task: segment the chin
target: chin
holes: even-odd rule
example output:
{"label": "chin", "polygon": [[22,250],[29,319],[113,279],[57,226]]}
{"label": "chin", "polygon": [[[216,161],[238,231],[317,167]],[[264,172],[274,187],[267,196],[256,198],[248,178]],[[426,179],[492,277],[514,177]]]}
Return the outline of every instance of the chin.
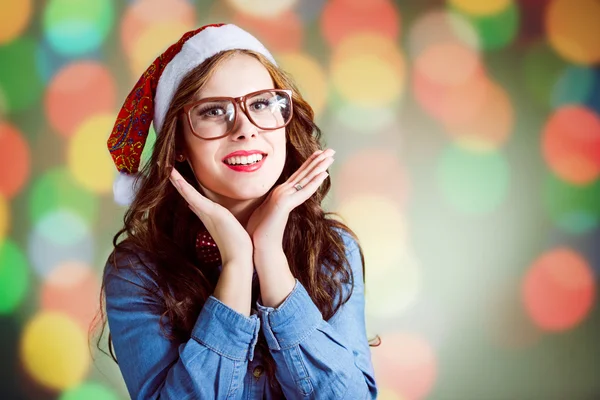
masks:
{"label": "chin", "polygon": [[227,196],[232,199],[241,201],[246,200],[252,200],[260,198],[264,196],[269,192],[270,188],[264,188],[250,187],[243,189],[238,187],[228,192],[231,195]]}

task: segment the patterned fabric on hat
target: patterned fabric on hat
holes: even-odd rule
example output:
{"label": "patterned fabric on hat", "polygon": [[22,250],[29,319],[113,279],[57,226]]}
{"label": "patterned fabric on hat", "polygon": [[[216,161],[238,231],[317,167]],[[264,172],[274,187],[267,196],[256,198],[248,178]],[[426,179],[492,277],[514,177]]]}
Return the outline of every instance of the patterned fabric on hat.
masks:
{"label": "patterned fabric on hat", "polygon": [[186,33],[182,36],[180,40],[171,46],[153,62],[140,78],[126,99],[118,115],[111,134],[107,142],[108,148],[119,172],[133,174],[138,172],[142,150],[147,138],[154,113],[154,98],[159,79],[166,66],[181,49],[184,43],[199,32],[209,27],[219,27],[225,24],[211,24]]}

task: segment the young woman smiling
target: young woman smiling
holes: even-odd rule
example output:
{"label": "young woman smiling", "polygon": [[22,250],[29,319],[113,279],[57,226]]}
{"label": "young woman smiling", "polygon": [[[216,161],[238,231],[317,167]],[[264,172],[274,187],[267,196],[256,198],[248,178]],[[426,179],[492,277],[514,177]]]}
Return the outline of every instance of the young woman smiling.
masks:
{"label": "young woman smiling", "polygon": [[[148,68],[126,100],[107,144],[120,174],[115,186],[115,200],[128,205],[123,228],[114,236],[114,250],[106,264],[103,283],[106,312],[114,352],[131,397],[138,399],[278,399],[282,398],[355,399],[376,398],[377,391],[365,326],[363,257],[356,237],[349,228],[323,211],[321,202],[331,187],[327,169],[333,162],[334,150],[320,148],[320,132],[313,120],[313,113],[289,77],[277,65],[270,53],[256,38],[232,24],[212,24],[187,33]],[[158,136],[150,160],[139,173],[140,156],[152,119]]]}

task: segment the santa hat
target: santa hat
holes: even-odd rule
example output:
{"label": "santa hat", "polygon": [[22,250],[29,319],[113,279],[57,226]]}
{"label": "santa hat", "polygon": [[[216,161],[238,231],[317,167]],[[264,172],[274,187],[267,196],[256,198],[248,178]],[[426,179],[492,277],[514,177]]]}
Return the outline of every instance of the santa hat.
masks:
{"label": "santa hat", "polygon": [[140,162],[141,154],[149,132],[150,123],[153,122],[156,134],[160,134],[168,108],[182,80],[188,73],[207,59],[225,50],[240,49],[252,50],[263,55],[271,62],[276,65],[274,58],[264,46],[251,34],[232,24],[210,24],[184,34],[179,41],[172,45],[152,63],[140,78],[126,99],[118,115],[113,129],[107,142],[108,148],[119,173],[113,185],[114,198],[117,203],[123,205],[130,205],[137,189],[134,185]]}

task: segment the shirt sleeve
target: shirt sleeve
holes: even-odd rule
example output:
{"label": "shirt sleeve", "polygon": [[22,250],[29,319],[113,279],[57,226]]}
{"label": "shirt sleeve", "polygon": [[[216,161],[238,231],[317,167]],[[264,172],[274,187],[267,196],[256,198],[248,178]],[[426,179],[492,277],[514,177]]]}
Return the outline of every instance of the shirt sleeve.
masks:
{"label": "shirt sleeve", "polygon": [[294,289],[278,308],[266,307],[257,302],[257,308],[261,319],[263,332],[272,355],[277,365],[276,374],[287,399],[317,398],[322,399],[375,399],[378,395],[366,332],[363,268],[356,242],[347,236],[347,257],[353,273],[354,288],[349,300],[341,306],[333,317],[328,321],[323,320],[322,315],[302,284],[297,279]]}
{"label": "shirt sleeve", "polygon": [[116,357],[127,388],[132,399],[185,399],[242,398],[243,380],[247,370],[248,361],[252,359],[260,325],[257,315],[247,317],[235,311],[211,295],[205,303],[197,319],[189,340],[183,344],[166,339],[159,323],[163,311],[158,298],[151,290],[154,282],[143,270],[120,269],[116,271],[108,262],[105,274],[106,311]]}

